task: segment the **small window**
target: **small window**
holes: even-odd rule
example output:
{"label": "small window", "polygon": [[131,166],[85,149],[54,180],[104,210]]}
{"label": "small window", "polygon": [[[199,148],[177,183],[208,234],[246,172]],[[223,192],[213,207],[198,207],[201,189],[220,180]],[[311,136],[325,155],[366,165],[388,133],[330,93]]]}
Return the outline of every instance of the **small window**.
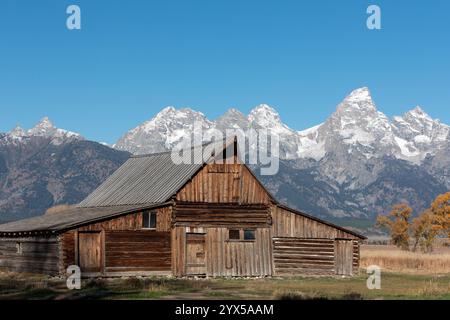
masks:
{"label": "small window", "polygon": [[143,228],[146,229],[156,229],[156,221],[157,219],[156,212],[152,211],[145,211],[143,214]]}
{"label": "small window", "polygon": [[16,253],[21,255],[23,252],[22,243],[18,242],[16,244]]}
{"label": "small window", "polygon": [[255,240],[255,231],[253,230],[244,230],[244,240]]}
{"label": "small window", "polygon": [[248,241],[255,241],[255,230],[251,229],[229,229],[229,240]]}
{"label": "small window", "polygon": [[240,240],[240,230],[229,230],[229,240]]}

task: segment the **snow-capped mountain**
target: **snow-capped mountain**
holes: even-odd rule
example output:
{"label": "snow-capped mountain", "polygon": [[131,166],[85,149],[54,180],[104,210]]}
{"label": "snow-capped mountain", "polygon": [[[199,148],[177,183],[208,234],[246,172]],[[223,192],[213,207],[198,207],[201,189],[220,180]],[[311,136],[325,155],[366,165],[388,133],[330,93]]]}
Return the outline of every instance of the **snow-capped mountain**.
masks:
{"label": "snow-capped mountain", "polygon": [[56,128],[49,119],[48,117],[44,117],[36,126],[26,131],[19,126],[17,126],[9,132],[0,137],[0,143],[6,144],[17,143],[25,143],[29,142],[32,138],[43,138],[50,139],[50,142],[55,145],[74,140],[85,140],[80,134],[72,132],[67,130]]}
{"label": "snow-capped mountain", "polygon": [[396,141],[401,150],[401,154],[405,159],[420,163],[423,161],[428,154],[434,155],[449,141],[450,127],[442,123],[438,120],[433,119],[418,106],[412,110],[406,113],[401,117],[394,117],[392,125]]}
{"label": "snow-capped mountain", "polygon": [[[384,153],[393,152],[395,148],[395,144],[389,120],[385,115],[377,110],[373,101],[367,88],[363,88],[354,91],[339,104],[336,111],[326,120],[324,124],[317,128],[318,133],[316,143],[322,145],[325,153],[329,151],[333,151],[337,147],[346,149],[347,153],[358,152],[369,158],[375,155],[375,153]],[[308,148],[305,148],[304,152],[308,153]]]}
{"label": "snow-capped mountain", "polygon": [[[130,131],[123,136],[113,147],[119,150],[126,151],[136,154],[140,154],[160,152],[170,150],[184,138],[195,134],[194,129],[197,130],[203,129],[204,137],[208,138],[208,132],[213,129],[217,129],[224,132],[228,129],[241,129],[245,131],[250,128],[257,129],[268,129],[272,132],[278,134],[282,143],[280,147],[280,156],[284,159],[297,159],[300,141],[300,137],[297,132],[290,128],[282,122],[277,111],[269,106],[262,104],[253,109],[247,117],[236,109],[230,109],[223,115],[214,121],[208,120],[203,113],[195,111],[189,108],[185,108],[178,110],[173,107],[168,107],[159,112],[155,117]],[[200,126],[194,128],[195,123],[200,124]]]}
{"label": "snow-capped mountain", "polygon": [[126,151],[136,154],[155,153],[169,150],[179,143],[186,135],[191,135],[194,131],[194,123],[200,123],[203,130],[209,130],[213,125],[201,112],[197,112],[188,108],[178,110],[173,107],[167,107],[160,112],[153,118],[125,134],[113,147],[119,150]]}
{"label": "snow-capped mountain", "polygon": [[264,104],[255,107],[247,116],[235,109],[231,109],[214,121],[208,120],[202,113],[189,109],[176,110],[172,107],[165,109],[149,121],[129,132],[116,143],[115,148],[137,154],[170,150],[183,137],[192,133],[194,121],[200,121],[205,130],[217,129],[222,130],[240,128],[244,130],[266,128],[280,136],[280,156],[282,163],[279,175],[271,177],[262,177],[269,189],[281,199],[301,209],[310,210],[324,216],[337,216],[372,217],[378,213],[385,212],[394,202],[407,201],[417,210],[424,209],[437,194],[450,189],[450,172],[447,168],[450,163],[450,127],[430,117],[419,106],[401,116],[391,119],[378,110],[369,89],[364,87],[353,91],[338,105],[335,112],[321,124],[299,132],[284,124],[278,112],[273,108]]}
{"label": "snow-capped mountain", "polygon": [[428,154],[433,155],[449,141],[450,127],[437,120],[433,120],[419,106],[402,116],[397,116],[390,120],[383,112],[378,111],[368,88],[360,88],[350,93],[338,106],[335,112],[323,123],[312,128],[301,131],[295,131],[283,123],[278,112],[270,106],[263,104],[256,107],[246,116],[236,109],[230,109],[225,114],[214,121],[210,121],[201,113],[188,108],[178,110],[173,107],[165,108],[152,119],[130,131],[115,144],[115,148],[137,154],[165,151],[169,150],[185,136],[192,134],[194,127],[194,122],[198,121],[206,131],[213,128],[221,130],[240,128],[244,130],[251,128],[266,128],[279,135],[281,144],[280,157],[287,160],[298,159],[312,159],[319,161],[329,152],[343,152],[351,155],[355,153],[368,158],[384,156],[388,155],[415,163],[421,163]]}
{"label": "snow-capped mountain", "polygon": [[48,118],[44,118],[34,127],[26,131],[18,126],[9,132],[0,135],[0,221],[15,220],[42,214],[51,206],[59,204],[73,204],[79,202],[102,182],[128,158],[129,154],[106,147],[94,142],[86,141],[78,134],[55,127]]}
{"label": "snow-capped mountain", "polygon": [[377,109],[372,99],[368,88],[362,88],[354,91],[340,103],[335,113],[324,123],[313,128],[298,133],[303,136],[299,154],[300,158],[312,158],[319,160],[325,156],[326,152],[331,151],[338,146],[350,153],[359,152],[368,158],[388,155],[415,163],[421,163],[428,154],[433,155],[449,140],[450,127],[442,123],[438,120],[434,120],[419,107],[417,107],[401,116],[396,116],[391,120],[384,114]]}

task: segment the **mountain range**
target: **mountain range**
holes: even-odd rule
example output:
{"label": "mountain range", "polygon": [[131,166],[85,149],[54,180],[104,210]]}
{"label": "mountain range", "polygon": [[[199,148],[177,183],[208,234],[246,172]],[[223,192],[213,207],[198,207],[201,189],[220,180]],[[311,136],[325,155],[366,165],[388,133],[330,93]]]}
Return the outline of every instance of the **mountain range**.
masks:
{"label": "mountain range", "polygon": [[0,221],[7,221],[30,217],[42,214],[50,207],[59,204],[71,204],[78,203],[102,182],[124,162],[129,157],[129,153],[121,152],[95,142],[85,140],[81,135],[68,131],[55,128],[48,118],[44,118],[33,128],[27,131],[17,127],[8,133],[0,135]]}
{"label": "mountain range", "polygon": [[[231,109],[214,121],[209,119],[202,113],[188,108],[178,109],[168,106],[151,119],[126,133],[111,147],[88,141],[78,134],[55,128],[48,119],[43,119],[35,128],[25,131],[19,127],[0,136],[0,216],[7,214],[14,215],[19,209],[29,215],[37,214],[33,201],[37,196],[42,204],[39,209],[60,203],[74,203],[80,200],[125,160],[128,155],[160,152],[170,150],[194,130],[194,123],[200,123],[204,130],[218,129],[223,131],[229,128],[267,128],[280,136],[280,170],[277,175],[260,177],[268,189],[279,199],[285,203],[324,218],[333,219],[364,219],[372,221],[377,214],[386,212],[393,203],[406,201],[418,212],[428,206],[435,196],[450,189],[450,127],[436,119],[432,119],[421,107],[416,107],[403,115],[391,119],[377,109],[368,88],[360,88],[350,93],[337,107],[336,111],[324,122],[306,130],[298,131],[286,126],[274,108],[264,104],[257,106],[247,116],[235,109]],[[31,198],[24,183],[33,190]],[[33,170],[24,176],[24,170]]]}

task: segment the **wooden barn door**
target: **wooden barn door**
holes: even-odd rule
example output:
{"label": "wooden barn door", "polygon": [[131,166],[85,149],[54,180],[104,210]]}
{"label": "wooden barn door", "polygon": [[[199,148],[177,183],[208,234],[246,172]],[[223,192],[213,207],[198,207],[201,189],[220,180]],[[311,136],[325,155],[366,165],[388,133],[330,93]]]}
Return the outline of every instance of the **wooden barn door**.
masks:
{"label": "wooden barn door", "polygon": [[205,249],[206,245],[206,234],[200,233],[186,233],[186,275],[206,275],[206,253]]}
{"label": "wooden barn door", "polygon": [[82,273],[98,273],[102,272],[102,241],[101,232],[81,232],[80,231],[78,241],[79,265]]}
{"label": "wooden barn door", "polygon": [[336,274],[338,275],[351,276],[353,272],[352,273],[353,261],[353,242],[350,240],[335,240],[335,264]]}

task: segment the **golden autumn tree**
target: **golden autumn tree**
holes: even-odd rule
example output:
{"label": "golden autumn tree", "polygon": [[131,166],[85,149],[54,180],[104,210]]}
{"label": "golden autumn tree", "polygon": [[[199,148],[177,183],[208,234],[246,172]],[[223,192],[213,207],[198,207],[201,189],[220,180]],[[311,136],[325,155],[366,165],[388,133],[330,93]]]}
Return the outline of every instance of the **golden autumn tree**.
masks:
{"label": "golden autumn tree", "polygon": [[434,221],[434,227],[438,234],[446,238],[450,238],[450,192],[446,193],[438,196],[433,202],[430,209],[429,209],[433,215]]}
{"label": "golden autumn tree", "polygon": [[412,250],[416,251],[418,246],[420,246],[421,250],[426,253],[429,253],[433,251],[434,242],[435,242],[438,232],[435,225],[435,218],[432,212],[428,209],[421,213],[418,217],[413,219],[411,226],[411,231],[414,241]]}
{"label": "golden autumn tree", "polygon": [[376,225],[379,227],[384,227],[388,229],[390,234],[392,243],[398,247],[404,250],[409,250],[409,230],[410,224],[409,220],[411,215],[413,211],[407,204],[395,204],[388,215],[380,215],[377,217],[377,221]]}

